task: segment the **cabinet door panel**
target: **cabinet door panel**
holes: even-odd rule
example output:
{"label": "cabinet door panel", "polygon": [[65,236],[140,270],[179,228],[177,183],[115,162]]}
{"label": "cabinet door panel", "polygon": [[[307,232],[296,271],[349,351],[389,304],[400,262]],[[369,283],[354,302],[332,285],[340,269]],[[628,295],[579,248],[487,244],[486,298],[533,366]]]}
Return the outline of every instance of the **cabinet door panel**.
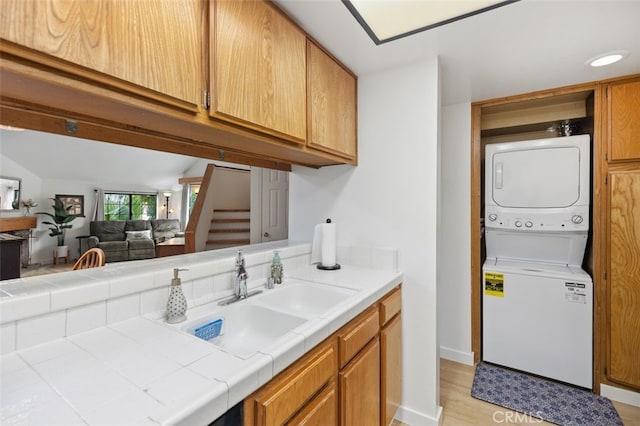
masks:
{"label": "cabinet door panel", "polygon": [[609,297],[610,301],[609,312],[610,330],[609,379],[640,388],[640,363],[638,359],[640,352],[640,204],[640,170],[632,172],[611,172],[609,176],[610,187],[610,292]]}
{"label": "cabinet door panel", "polygon": [[[202,87],[202,3],[197,0],[176,1],[172,0],[96,0],[92,1],[54,0],[2,0],[1,7],[0,37],[62,61],[46,64],[67,72],[127,90],[127,82],[155,92],[141,94],[160,99],[157,95],[162,94],[187,102],[192,109],[197,107]],[[87,72],[89,69],[116,78],[100,80],[99,76]],[[34,56],[27,58],[42,63],[42,57]],[[23,51],[20,55],[34,55],[29,51]]]}
{"label": "cabinet door panel", "polygon": [[340,401],[340,410],[341,426],[379,425],[380,421],[380,347],[379,338],[376,338],[345,368],[339,373]]}
{"label": "cabinet door panel", "polygon": [[263,1],[244,1],[216,0],[213,7],[213,63],[211,80],[214,85],[212,92],[212,114],[217,117],[280,136],[299,143],[305,142],[306,134],[306,77],[305,34],[273,6]]}
{"label": "cabinet door panel", "polygon": [[292,369],[287,371],[281,381],[273,384],[273,388],[256,398],[255,402],[256,415],[255,424],[262,426],[272,426],[281,425],[295,414],[327,383],[331,380],[337,370],[335,341],[323,345],[301,361],[296,364]]}
{"label": "cabinet door panel", "polygon": [[612,85],[608,89],[609,115],[609,140],[610,160],[640,160],[640,81],[637,82]]}
{"label": "cabinet door panel", "polygon": [[337,388],[334,380],[321,393],[308,403],[306,407],[297,414],[291,421],[286,424],[289,426],[318,426],[337,425]]}
{"label": "cabinet door panel", "polygon": [[350,159],[355,159],[357,146],[356,111],[357,84],[355,77],[312,42],[308,41],[308,88],[309,95],[308,103],[309,113],[308,146]]}
{"label": "cabinet door panel", "polygon": [[388,426],[391,422],[401,402],[402,394],[401,383],[402,385],[402,320],[401,315],[396,315],[381,332],[380,336],[381,342],[381,426]]}

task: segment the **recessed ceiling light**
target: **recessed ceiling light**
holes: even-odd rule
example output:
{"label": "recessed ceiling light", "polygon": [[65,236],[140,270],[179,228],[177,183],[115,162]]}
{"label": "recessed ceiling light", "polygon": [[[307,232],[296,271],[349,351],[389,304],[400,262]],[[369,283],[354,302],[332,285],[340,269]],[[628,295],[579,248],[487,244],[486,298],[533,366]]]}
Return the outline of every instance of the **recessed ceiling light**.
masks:
{"label": "recessed ceiling light", "polygon": [[599,67],[609,65],[619,61],[628,55],[628,51],[621,50],[619,51],[613,51],[598,55],[588,60],[585,64],[594,67]]}

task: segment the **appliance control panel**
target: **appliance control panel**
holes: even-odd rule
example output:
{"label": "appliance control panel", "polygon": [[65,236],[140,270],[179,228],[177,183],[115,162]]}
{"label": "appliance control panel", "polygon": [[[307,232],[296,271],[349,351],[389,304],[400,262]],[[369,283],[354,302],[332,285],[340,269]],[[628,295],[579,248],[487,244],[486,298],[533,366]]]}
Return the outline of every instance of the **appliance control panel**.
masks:
{"label": "appliance control panel", "polygon": [[488,228],[492,228],[531,231],[561,231],[565,230],[572,231],[589,230],[589,213],[588,208],[575,208],[570,211],[541,213],[529,211],[525,212],[501,211],[492,207],[486,209],[484,225]]}

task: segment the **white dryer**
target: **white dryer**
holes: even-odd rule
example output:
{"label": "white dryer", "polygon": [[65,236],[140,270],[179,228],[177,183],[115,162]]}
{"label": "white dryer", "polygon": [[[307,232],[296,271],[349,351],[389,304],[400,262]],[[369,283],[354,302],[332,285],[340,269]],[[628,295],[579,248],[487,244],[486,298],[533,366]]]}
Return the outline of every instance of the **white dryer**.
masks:
{"label": "white dryer", "polygon": [[589,230],[590,146],[589,134],[567,137],[487,145],[485,152],[485,229],[487,258],[483,266],[483,360],[588,388],[592,388],[592,332],[593,288],[591,277],[581,268]]}

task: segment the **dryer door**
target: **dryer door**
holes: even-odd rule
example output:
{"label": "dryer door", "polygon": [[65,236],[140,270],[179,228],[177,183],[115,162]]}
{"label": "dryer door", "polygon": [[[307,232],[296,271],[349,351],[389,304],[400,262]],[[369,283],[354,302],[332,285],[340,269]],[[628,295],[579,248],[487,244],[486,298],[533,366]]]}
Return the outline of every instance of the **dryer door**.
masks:
{"label": "dryer door", "polygon": [[503,207],[526,208],[562,208],[571,206],[580,200],[580,151],[578,147],[545,147],[499,152],[494,153],[491,158],[492,178],[491,196],[496,205]]}

